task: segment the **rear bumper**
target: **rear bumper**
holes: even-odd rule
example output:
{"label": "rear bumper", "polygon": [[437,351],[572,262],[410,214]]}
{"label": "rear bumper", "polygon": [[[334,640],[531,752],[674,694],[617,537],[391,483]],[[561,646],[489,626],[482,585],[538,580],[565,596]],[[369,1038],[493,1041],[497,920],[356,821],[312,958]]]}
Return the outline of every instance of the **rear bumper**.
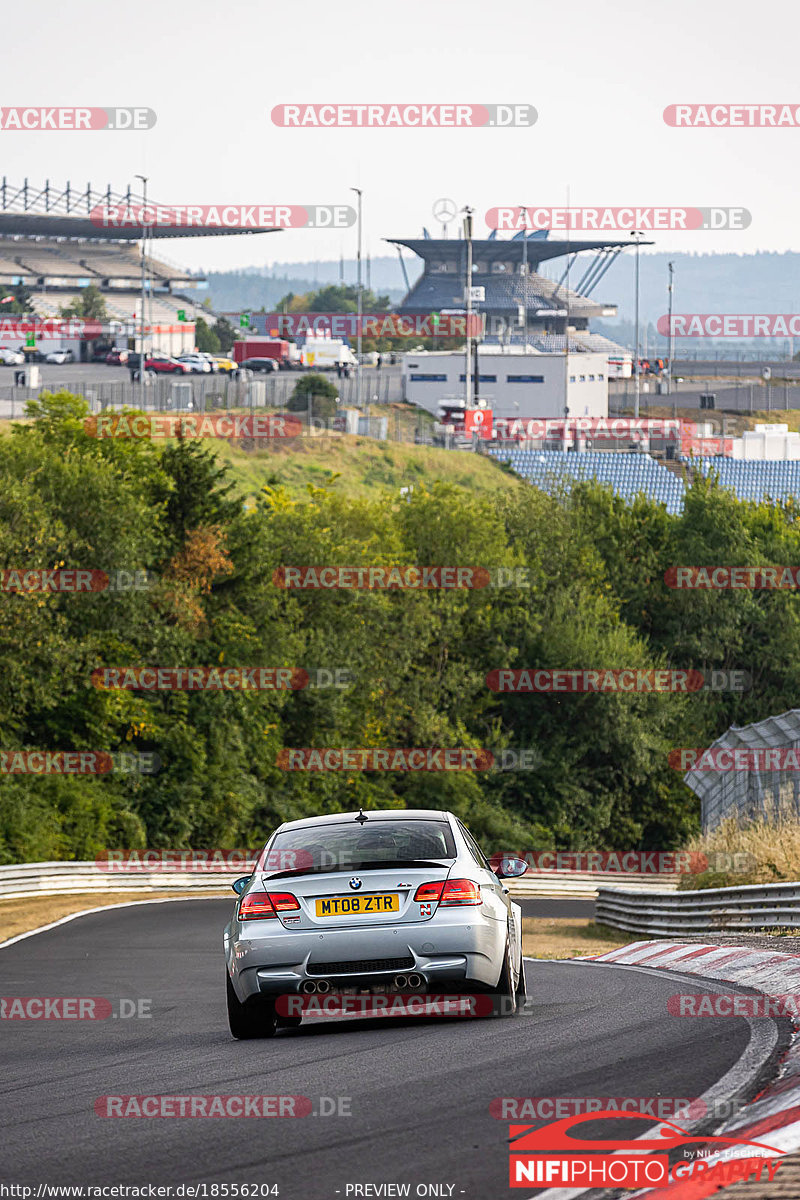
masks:
{"label": "rear bumper", "polygon": [[[454,986],[494,987],[500,975],[506,939],[506,925],[474,912],[440,914],[432,921],[374,928],[329,930],[321,935],[316,929],[295,933],[282,928],[273,931],[271,921],[242,924],[234,920],[225,932],[226,958],[233,985],[241,1002],[256,994],[276,995],[299,992],[304,981],[325,979],[340,986],[390,985],[396,975],[416,972],[424,978],[427,991],[450,990]],[[381,959],[406,960],[410,965],[382,970],[346,970],[346,964]],[[327,962],[335,966],[330,972],[324,968]]]}

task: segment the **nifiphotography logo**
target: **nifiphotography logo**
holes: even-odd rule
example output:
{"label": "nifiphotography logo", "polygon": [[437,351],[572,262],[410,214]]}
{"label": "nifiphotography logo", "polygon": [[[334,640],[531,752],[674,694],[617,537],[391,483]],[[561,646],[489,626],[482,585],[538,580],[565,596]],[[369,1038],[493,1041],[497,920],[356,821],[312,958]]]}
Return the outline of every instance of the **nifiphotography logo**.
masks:
{"label": "nifiphotography logo", "polygon": [[[764,1143],[742,1138],[694,1134],[672,1121],[666,1121],[654,1127],[650,1117],[628,1111],[609,1109],[586,1114],[573,1115],[537,1128],[526,1125],[510,1125],[509,1185],[513,1187],[550,1186],[579,1186],[585,1188],[618,1188],[663,1187],[688,1179],[723,1184],[750,1178],[772,1180],[780,1163],[769,1156],[781,1156],[784,1152]],[[622,1119],[627,1122],[633,1136],[626,1138],[592,1138],[592,1122]],[[670,1165],[670,1152],[681,1150],[688,1144],[703,1148],[685,1154]],[[756,1148],[757,1155],[741,1153],[747,1147]],[[638,1137],[634,1136],[637,1124],[643,1131]],[[577,1134],[573,1130],[584,1126],[589,1128]]]}

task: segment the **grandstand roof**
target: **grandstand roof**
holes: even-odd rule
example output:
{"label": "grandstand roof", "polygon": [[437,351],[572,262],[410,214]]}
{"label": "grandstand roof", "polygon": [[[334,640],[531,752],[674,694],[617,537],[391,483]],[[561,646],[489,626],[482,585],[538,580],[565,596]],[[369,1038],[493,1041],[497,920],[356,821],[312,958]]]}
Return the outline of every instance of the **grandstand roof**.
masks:
{"label": "grandstand roof", "polygon": [[[602,239],[588,241],[537,239],[528,237],[525,242],[522,238],[472,240],[473,260],[480,258],[490,262],[505,261],[522,262],[524,256],[532,269],[544,261],[584,251],[633,246],[634,242]],[[425,260],[429,258],[463,260],[467,244],[464,239],[408,239],[390,238],[385,240],[393,244],[406,247]],[[640,245],[647,246],[655,243],[642,241]]]}
{"label": "grandstand roof", "polygon": [[[25,180],[22,186],[10,183],[4,176],[0,182],[0,235],[15,236],[89,239],[103,241],[135,241],[140,239],[145,231],[142,225],[106,227],[91,220],[91,213],[98,208],[127,205],[135,211],[144,204],[144,197],[132,191],[130,184],[125,192],[113,192],[110,183],[102,192],[87,184],[85,188],[76,188],[68,182],[64,187],[51,187],[48,180],[43,188],[31,185]],[[277,226],[240,228],[215,225],[168,226],[152,224],[146,230],[148,238],[176,238],[252,234],[281,232]],[[148,208],[159,207],[159,202],[150,197],[147,202]]]}

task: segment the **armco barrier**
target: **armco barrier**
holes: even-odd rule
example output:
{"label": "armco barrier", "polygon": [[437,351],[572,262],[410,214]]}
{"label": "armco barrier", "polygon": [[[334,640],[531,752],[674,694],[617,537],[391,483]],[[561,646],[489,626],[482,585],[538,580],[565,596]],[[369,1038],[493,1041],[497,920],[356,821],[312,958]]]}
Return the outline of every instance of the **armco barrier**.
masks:
{"label": "armco barrier", "polygon": [[[85,862],[61,861],[0,866],[0,900],[42,895],[163,890],[209,891],[226,889],[244,870],[191,872],[174,869],[131,873],[101,869],[92,861]],[[519,879],[507,881],[511,893],[516,899],[537,898],[593,899],[598,895],[598,887],[609,880],[616,885],[615,890],[625,894],[630,890],[662,891],[677,888],[677,876],[667,875],[653,876],[612,874],[611,872],[530,872]]]}
{"label": "armco barrier", "polygon": [[634,892],[616,887],[600,887],[596,906],[596,921],[624,931],[668,936],[693,933],[753,931],[800,927],[800,882],[782,884],[750,885],[715,889],[667,892],[663,891]]}

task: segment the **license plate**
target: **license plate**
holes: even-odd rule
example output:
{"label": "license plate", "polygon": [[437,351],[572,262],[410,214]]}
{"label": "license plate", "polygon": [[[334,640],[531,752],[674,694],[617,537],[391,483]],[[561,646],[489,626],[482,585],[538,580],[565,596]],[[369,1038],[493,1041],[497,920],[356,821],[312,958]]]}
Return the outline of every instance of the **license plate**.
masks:
{"label": "license plate", "polygon": [[379,894],[375,893],[356,896],[333,897],[316,900],[316,915],[319,917],[349,915],[377,915],[382,913],[399,911],[399,894]]}

